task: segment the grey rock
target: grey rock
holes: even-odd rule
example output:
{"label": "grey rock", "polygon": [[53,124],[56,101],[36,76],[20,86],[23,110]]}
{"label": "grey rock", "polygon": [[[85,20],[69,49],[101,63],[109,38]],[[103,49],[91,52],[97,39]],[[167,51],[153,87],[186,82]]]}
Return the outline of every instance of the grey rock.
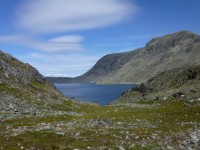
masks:
{"label": "grey rock", "polygon": [[126,149],[122,146],[119,146],[119,150],[124,150]]}
{"label": "grey rock", "polygon": [[91,119],[88,124],[88,126],[93,126],[91,127],[98,126],[105,126],[103,127],[107,126],[111,126],[112,124],[112,120],[105,120],[95,119]]}
{"label": "grey rock", "polygon": [[80,133],[79,132],[75,134],[75,139],[79,139],[80,137]]}

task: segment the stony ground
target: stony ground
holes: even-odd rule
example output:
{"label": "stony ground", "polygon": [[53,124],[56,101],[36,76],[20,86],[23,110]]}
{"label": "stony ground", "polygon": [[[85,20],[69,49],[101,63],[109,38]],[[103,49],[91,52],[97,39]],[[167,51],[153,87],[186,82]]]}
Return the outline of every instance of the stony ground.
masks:
{"label": "stony ground", "polygon": [[[41,117],[35,116],[1,121],[0,126],[0,149],[13,150],[23,149],[32,150],[64,150],[62,149],[71,150],[83,150],[87,149],[96,150],[111,150],[142,149],[146,150],[163,149],[163,150],[168,149],[184,150],[200,149],[200,101],[187,102],[182,100],[168,100],[162,102],[150,101],[146,102],[142,101],[136,103],[114,106],[99,106],[84,104],[86,105],[78,105],[71,110],[71,111],[76,113],[56,115]],[[83,114],[81,115],[75,115],[77,114]]]}

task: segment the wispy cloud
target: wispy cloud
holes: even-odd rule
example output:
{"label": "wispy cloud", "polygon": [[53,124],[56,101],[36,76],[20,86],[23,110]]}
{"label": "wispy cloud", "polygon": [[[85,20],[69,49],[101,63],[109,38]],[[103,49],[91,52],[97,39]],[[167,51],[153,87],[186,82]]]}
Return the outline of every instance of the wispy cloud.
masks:
{"label": "wispy cloud", "polygon": [[85,38],[83,36],[77,35],[66,35],[64,36],[56,37],[49,40],[49,42],[64,43],[72,43],[83,42],[81,41]]}
{"label": "wispy cloud", "polygon": [[[81,34],[84,30],[88,30],[111,26],[121,23],[123,23],[131,17],[131,20],[138,9],[133,1],[125,0],[27,0],[21,2],[19,7],[15,10],[16,14],[13,18],[15,18],[15,28],[18,33],[11,35],[0,35],[0,43],[6,43],[24,46],[30,49],[30,53],[25,56],[15,56],[25,62],[29,63],[38,69],[44,76],[75,76],[80,75],[92,67],[99,58],[104,55],[99,49],[91,51],[92,46],[88,46],[88,37],[82,36]],[[86,56],[86,49],[84,46],[84,41],[87,45],[87,50],[88,54]],[[79,34],[77,31],[83,31]],[[31,50],[37,50],[34,52]]]}
{"label": "wispy cloud", "polygon": [[72,35],[58,37],[46,40],[40,40],[31,38],[26,36],[14,35],[7,35],[3,36],[0,36],[0,42],[6,43],[10,43],[24,46],[28,47],[32,49],[44,51],[49,52],[60,52],[79,51],[83,49],[84,49],[82,43],[81,45],[81,40],[82,42],[83,38],[82,36]]}
{"label": "wispy cloud", "polygon": [[18,12],[16,24],[20,27],[26,29],[31,32],[38,33],[50,33],[68,31],[81,30],[90,29],[108,26],[118,23],[125,20],[131,14],[133,15],[137,10],[136,5],[130,4],[127,0],[121,1],[123,0],[47,0],[28,0],[25,4],[18,9]]}
{"label": "wispy cloud", "polygon": [[[27,0],[22,3],[15,13],[17,13],[15,22],[17,27],[19,27],[19,31],[26,31],[24,35],[23,33],[16,35],[0,35],[0,42],[25,46],[29,48],[42,51],[53,52],[62,52],[82,50],[84,49],[83,41],[85,37],[78,35],[74,35],[69,33],[78,30],[92,29],[102,27],[109,26],[114,24],[119,23],[127,19],[130,14],[134,14],[137,10],[137,6],[132,3],[131,4],[126,0],[123,1],[119,0],[55,0]],[[63,34],[67,32],[68,34],[57,37],[53,37],[53,33],[59,34]],[[43,37],[51,35],[52,39],[47,39]],[[34,37],[32,33],[35,33]]]}

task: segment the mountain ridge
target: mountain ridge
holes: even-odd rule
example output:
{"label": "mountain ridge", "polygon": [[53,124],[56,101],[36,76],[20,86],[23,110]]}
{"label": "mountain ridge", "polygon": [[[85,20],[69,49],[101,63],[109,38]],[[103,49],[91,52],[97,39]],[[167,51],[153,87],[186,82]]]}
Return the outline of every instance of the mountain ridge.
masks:
{"label": "mountain ridge", "polygon": [[199,48],[200,46],[200,36],[196,34],[189,31],[181,31],[178,32],[159,37],[153,39],[148,42],[145,47],[134,50],[127,52],[121,53],[109,54],[105,56],[98,60],[96,64],[89,70],[84,74],[78,77],[71,79],[65,81],[68,82],[87,82],[108,84],[111,83],[137,83],[139,84],[145,81],[159,73],[163,71],[168,70],[179,67],[190,65],[195,65],[200,64],[200,60],[198,57],[200,54]]}

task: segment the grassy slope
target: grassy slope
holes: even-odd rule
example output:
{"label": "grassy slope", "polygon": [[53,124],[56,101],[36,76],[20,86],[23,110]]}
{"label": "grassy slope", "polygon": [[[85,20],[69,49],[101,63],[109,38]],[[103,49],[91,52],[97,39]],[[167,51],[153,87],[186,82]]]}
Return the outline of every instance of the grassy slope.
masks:
{"label": "grassy slope", "polygon": [[[25,149],[69,149],[100,149],[100,147],[104,147],[118,149],[122,146],[126,149],[152,149],[159,148],[159,143],[168,136],[172,136],[179,132],[184,132],[191,128],[200,128],[200,107],[199,102],[193,102],[189,107],[187,102],[179,100],[172,100],[158,103],[151,102],[153,103],[138,102],[141,107],[127,106],[106,106],[102,107],[98,106],[82,105],[77,105],[77,107],[73,107],[73,111],[87,113],[83,116],[71,116],[67,115],[51,116],[44,118],[27,118],[8,120],[0,124],[0,148],[7,149],[19,149],[23,147]],[[94,125],[90,124],[91,120],[101,120],[107,124]],[[174,138],[173,146],[176,147],[178,142]],[[112,123],[106,123],[110,121]],[[153,139],[149,138],[153,136]]]}

